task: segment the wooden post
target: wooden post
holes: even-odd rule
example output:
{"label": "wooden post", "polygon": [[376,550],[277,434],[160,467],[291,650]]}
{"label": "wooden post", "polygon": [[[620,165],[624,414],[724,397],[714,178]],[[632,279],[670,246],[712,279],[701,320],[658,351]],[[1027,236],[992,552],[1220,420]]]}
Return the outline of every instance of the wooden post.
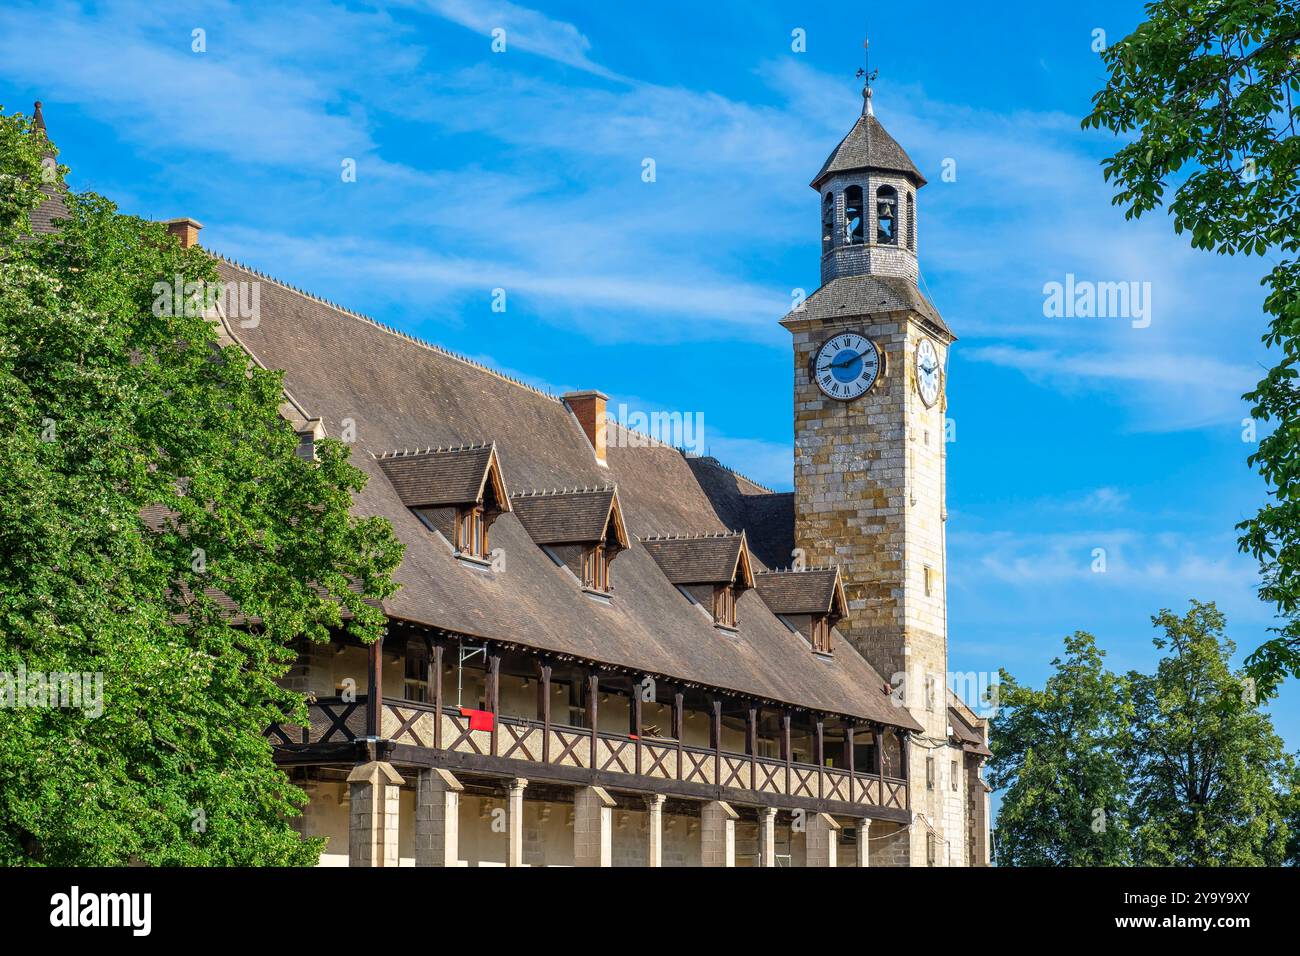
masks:
{"label": "wooden post", "polygon": [[908,752],[908,745],[909,733],[900,729],[897,733],[900,747],[900,762],[901,766],[900,775],[905,782],[905,791],[907,798],[907,808],[910,813],[912,802],[910,780],[910,758]]}
{"label": "wooden post", "polygon": [[815,742],[816,762],[818,769],[818,799],[824,799],[824,768],[825,764],[824,745],[824,724],[822,716],[818,715],[815,725]]}
{"label": "wooden post", "polygon": [[680,780],[682,776],[683,764],[683,754],[682,750],[684,731],[684,695],[680,688],[674,690],[673,721],[673,731],[677,744],[677,764],[676,779]]}
{"label": "wooden post", "polygon": [[711,744],[713,748],[715,761],[714,774],[714,783],[720,786],[721,778],[721,721],[722,699],[715,697],[710,699],[711,709]]}
{"label": "wooden post", "polygon": [[486,693],[488,710],[492,713],[493,717],[492,731],[490,737],[490,752],[492,756],[496,756],[498,751],[499,698],[499,678],[501,658],[500,653],[496,650],[489,652]]}
{"label": "wooden post", "polygon": [[791,732],[791,713],[787,710],[782,712],[781,719],[782,736],[781,741],[781,751],[785,766],[785,793],[789,794],[791,789],[791,767],[792,755]]}
{"label": "wooden post", "polygon": [[552,700],[551,685],[552,667],[550,663],[538,659],[536,663],[538,674],[538,719],[543,723],[542,762],[549,763],[550,751],[550,730],[552,718],[551,710]]}
{"label": "wooden post", "polygon": [[443,662],[444,646],[441,641],[433,642],[430,657],[430,669],[433,675],[432,679],[433,700],[435,708],[434,725],[434,746],[438,749],[442,748],[443,675]]}
{"label": "wooden post", "polygon": [[855,791],[856,785],[854,747],[854,726],[850,723],[846,723],[844,729],[844,739],[845,761],[849,776],[849,802],[856,802]]}
{"label": "wooden post", "polygon": [[879,804],[883,806],[886,802],[885,779],[885,773],[884,736],[885,728],[883,724],[877,724],[874,728],[877,762],[877,772],[879,784]]}
{"label": "wooden post", "polygon": [[642,756],[641,747],[641,739],[643,732],[642,701],[642,684],[629,676],[630,690],[631,694],[630,703],[630,732],[636,738],[634,742],[635,772],[639,775],[641,771]]}
{"label": "wooden post", "polygon": [[367,735],[376,739],[380,733],[382,706],[382,651],[385,633],[381,632],[380,636],[370,645],[368,660],[368,685],[366,719]]}
{"label": "wooden post", "polygon": [[590,736],[590,765],[593,770],[598,764],[597,739],[599,676],[594,670],[588,674],[587,714]]}
{"label": "wooden post", "polygon": [[757,739],[758,707],[751,703],[747,712],[747,751],[750,756],[750,790],[757,790]]}

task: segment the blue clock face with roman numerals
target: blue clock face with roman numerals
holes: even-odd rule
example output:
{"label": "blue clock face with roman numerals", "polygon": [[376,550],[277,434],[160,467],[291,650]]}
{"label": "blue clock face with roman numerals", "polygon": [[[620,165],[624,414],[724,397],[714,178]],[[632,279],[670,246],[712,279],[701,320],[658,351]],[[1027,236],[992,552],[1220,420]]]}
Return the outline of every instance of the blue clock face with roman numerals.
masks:
{"label": "blue clock face with roman numerals", "polygon": [[820,390],[830,398],[843,401],[855,399],[866,393],[878,380],[881,369],[881,354],[874,342],[859,333],[843,332],[835,335],[822,344],[812,358],[811,372]]}

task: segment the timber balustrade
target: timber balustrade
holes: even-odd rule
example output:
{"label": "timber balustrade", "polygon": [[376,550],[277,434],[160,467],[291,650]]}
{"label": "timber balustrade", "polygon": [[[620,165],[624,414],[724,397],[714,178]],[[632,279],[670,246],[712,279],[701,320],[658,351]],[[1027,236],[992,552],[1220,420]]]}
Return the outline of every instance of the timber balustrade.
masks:
{"label": "timber balustrade", "polygon": [[[436,705],[385,697],[378,722],[381,737],[400,745],[443,750],[459,754],[501,758],[680,782],[904,811],[908,806],[907,781],[876,772],[860,772],[683,744],[677,739],[611,733],[511,716],[496,716],[491,730],[475,728],[473,718],[452,707],[443,707],[439,715]],[[367,698],[363,695],[350,702],[338,698],[320,699],[308,705],[308,727],[273,725],[267,735],[274,746],[291,747],[349,743],[367,737]]]}

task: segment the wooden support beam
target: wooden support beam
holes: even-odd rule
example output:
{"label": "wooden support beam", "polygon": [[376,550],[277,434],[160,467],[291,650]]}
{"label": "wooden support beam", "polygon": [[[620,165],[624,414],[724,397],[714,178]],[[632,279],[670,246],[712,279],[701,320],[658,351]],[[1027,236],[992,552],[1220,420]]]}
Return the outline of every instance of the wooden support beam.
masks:
{"label": "wooden support beam", "polygon": [[487,687],[486,685],[487,708],[493,716],[493,721],[490,739],[490,752],[494,757],[498,752],[499,698],[499,681],[501,657],[499,651],[490,650],[488,654]]}
{"label": "wooden support beam", "polygon": [[598,714],[599,674],[593,670],[587,675],[587,717],[590,733],[590,750],[592,765],[596,766],[597,756],[597,734]]}
{"label": "wooden support beam", "polygon": [[747,723],[746,746],[750,759],[750,790],[757,790],[757,731],[759,708],[751,702],[747,711]]}
{"label": "wooden support beam", "polygon": [[551,688],[552,666],[548,661],[538,658],[536,663],[538,682],[538,711],[537,718],[543,723],[542,754],[542,763],[550,763],[550,730],[552,719],[552,695]]}
{"label": "wooden support beam", "polygon": [[384,635],[382,631],[380,635],[370,646],[368,657],[368,685],[366,711],[366,720],[367,736],[377,738],[380,734],[382,707],[382,652]]}
{"label": "wooden support beam", "polygon": [[710,699],[711,711],[710,734],[712,747],[714,751],[714,780],[721,782],[721,724],[722,698],[715,697]]}
{"label": "wooden support beam", "polygon": [[438,749],[442,748],[443,673],[444,667],[444,644],[440,641],[434,641],[430,655],[430,669],[431,673],[433,700],[435,708],[434,727],[434,746]]}
{"label": "wooden support beam", "polygon": [[854,738],[854,725],[846,723],[844,729],[844,742],[845,762],[849,775],[849,801],[853,803],[856,799],[855,789],[857,785],[855,773]]}
{"label": "wooden support beam", "polygon": [[676,779],[681,780],[683,771],[683,749],[684,723],[684,694],[680,688],[676,688],[674,692],[673,717],[673,734],[677,743],[677,756]]}
{"label": "wooden support beam", "polygon": [[629,721],[630,725],[630,733],[635,737],[634,746],[635,772],[639,775],[642,771],[642,751],[641,738],[643,734],[642,683],[633,677],[629,677],[630,695]]}
{"label": "wooden support beam", "polygon": [[822,715],[818,715],[815,724],[815,744],[816,762],[818,769],[818,799],[824,799],[824,769],[825,765],[824,744],[824,723]]}
{"label": "wooden support beam", "polygon": [[782,758],[785,764],[785,793],[791,793],[791,770],[792,754],[791,731],[791,713],[787,710],[781,713],[781,746]]}

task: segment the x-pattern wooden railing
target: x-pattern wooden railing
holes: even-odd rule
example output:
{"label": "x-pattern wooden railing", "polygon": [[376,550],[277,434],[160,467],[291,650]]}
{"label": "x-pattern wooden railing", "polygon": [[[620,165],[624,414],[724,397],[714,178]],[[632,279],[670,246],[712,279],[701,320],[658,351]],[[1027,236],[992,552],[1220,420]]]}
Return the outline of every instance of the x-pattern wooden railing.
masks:
{"label": "x-pattern wooden railing", "polygon": [[[907,781],[876,774],[850,773],[844,769],[809,765],[683,745],[674,740],[644,739],[602,732],[594,736],[589,729],[552,725],[496,716],[495,756],[538,763],[546,760],[553,764],[746,790],[904,810],[908,807]],[[395,742],[426,748],[435,747],[436,720],[442,719],[441,745],[444,750],[491,756],[493,734],[472,728],[471,718],[448,706],[438,716],[430,705],[390,700],[385,701],[386,733]],[[313,716],[307,727],[275,723],[265,733],[275,747],[351,742],[358,739],[358,725],[367,705],[364,697],[357,700],[327,699],[309,704]]]}

